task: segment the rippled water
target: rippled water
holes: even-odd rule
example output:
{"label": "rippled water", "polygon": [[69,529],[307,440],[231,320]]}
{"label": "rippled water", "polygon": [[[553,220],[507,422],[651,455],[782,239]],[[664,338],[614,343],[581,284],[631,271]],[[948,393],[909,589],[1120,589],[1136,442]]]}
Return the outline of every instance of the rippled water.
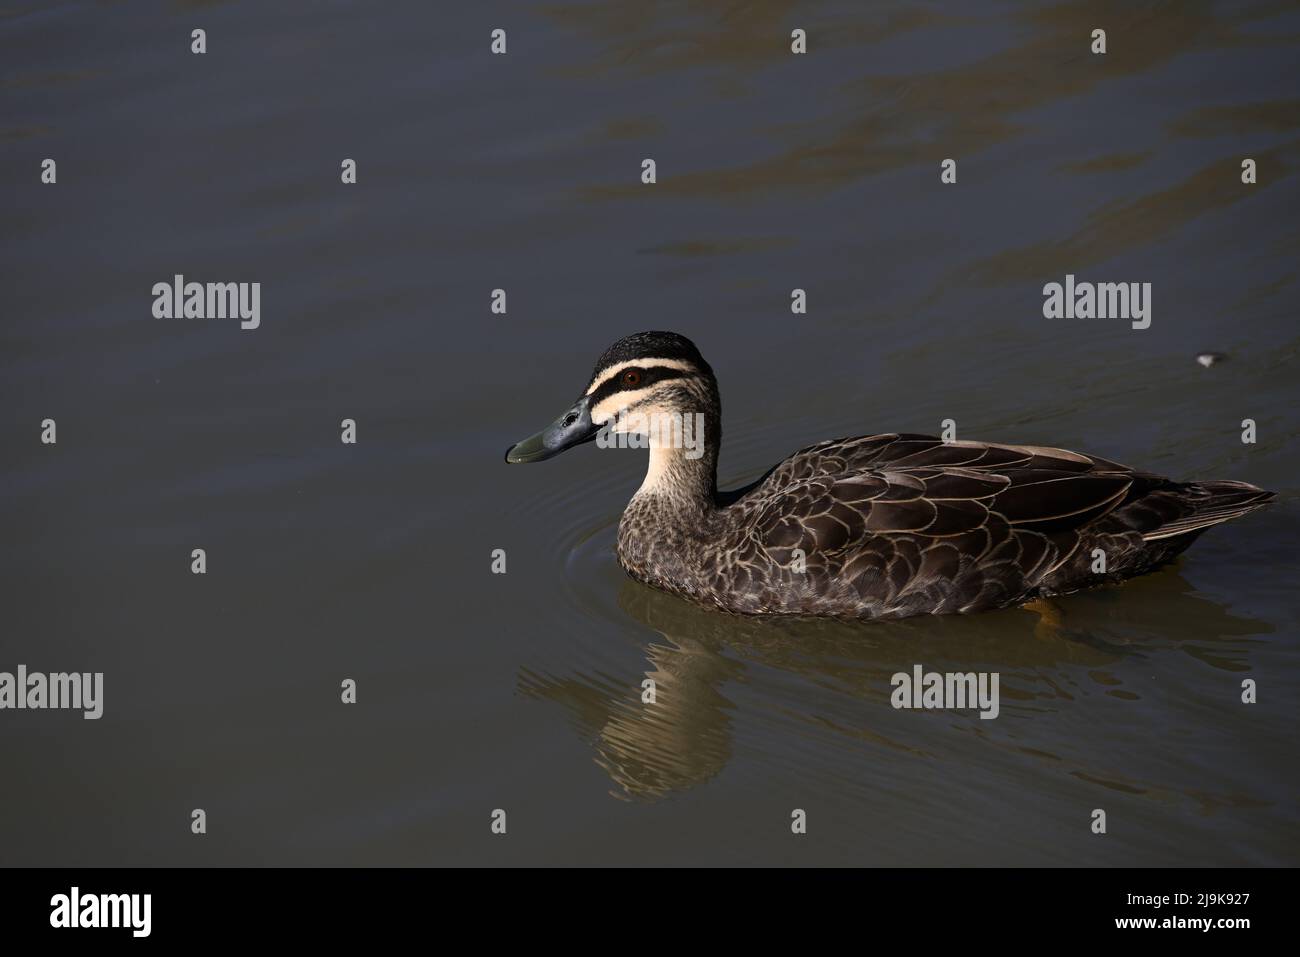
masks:
{"label": "rippled water", "polygon": [[[6,318],[1,332],[5,608],[0,667],[105,672],[105,715],[0,711],[0,863],[770,863],[1295,864],[1300,843],[1294,711],[1300,684],[1297,609],[1297,171],[1300,167],[1300,15],[1294,3],[812,4],[314,4],[245,3],[23,4],[0,12]],[[694,338],[719,375],[724,402],[723,485],[748,482],[793,450],[825,437],[895,430],[934,433],[951,417],[963,437],[1068,446],[1183,478],[1240,478],[1281,492],[1276,507],[1206,534],[1177,566],[1125,586],[1066,598],[1053,618],[1022,610],[871,625],[733,619],[627,581],[611,555],[617,520],[644,467],[643,454],[583,448],[529,469],[504,466],[501,452],[567,407],[606,344],[644,328],[670,328]],[[928,670],[1000,672],[1002,715],[893,710],[889,676],[919,663]],[[261,281],[263,324],[152,319],[150,287],[178,272],[201,281]],[[1042,318],[1042,285],[1065,277],[1153,283],[1153,325]],[[810,54],[787,53],[793,27],[809,30]],[[508,56],[487,53],[494,26],[508,29]],[[809,315],[790,315],[792,288],[808,289]],[[508,315],[489,313],[490,290],[508,289]],[[58,420],[58,445],[37,442],[43,418]],[[790,835],[791,808],[808,811],[808,835]],[[357,185],[338,182],[342,158],[358,159]],[[58,159],[58,184],[39,185],[43,158]],[[654,710],[638,703],[646,676],[660,686]],[[943,158],[958,159],[958,184],[938,183]],[[659,183],[639,184],[642,158],[657,159]],[[338,442],[343,417],[358,421],[358,445]],[[1109,31],[1105,57],[1087,52],[1096,26]],[[208,30],[208,54],[189,53],[192,28]],[[1259,704],[1240,704],[1242,678],[1258,681]],[[193,547],[208,550],[208,574],[189,573]],[[194,807],[208,811],[208,835],[189,834]],[[338,703],[344,677],[358,681],[358,704]],[[1240,184],[1241,158],[1258,161],[1259,182]],[[508,574],[489,573],[492,549],[507,549]],[[488,831],[495,808],[508,811],[507,837]],[[1107,810],[1108,834],[1089,832],[1092,809]],[[1193,361],[1205,349],[1229,355],[1208,370]],[[1257,444],[1239,441],[1246,417],[1258,422]]]}

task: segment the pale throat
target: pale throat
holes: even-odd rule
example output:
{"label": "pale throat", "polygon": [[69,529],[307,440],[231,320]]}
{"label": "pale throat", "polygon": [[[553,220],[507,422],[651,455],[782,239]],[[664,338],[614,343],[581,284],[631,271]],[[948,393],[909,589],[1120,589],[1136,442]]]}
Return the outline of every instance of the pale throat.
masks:
{"label": "pale throat", "polygon": [[673,443],[662,443],[652,438],[648,443],[648,462],[646,474],[634,497],[649,495],[687,500],[713,507],[716,485],[716,445],[705,443],[699,448],[693,449]]}

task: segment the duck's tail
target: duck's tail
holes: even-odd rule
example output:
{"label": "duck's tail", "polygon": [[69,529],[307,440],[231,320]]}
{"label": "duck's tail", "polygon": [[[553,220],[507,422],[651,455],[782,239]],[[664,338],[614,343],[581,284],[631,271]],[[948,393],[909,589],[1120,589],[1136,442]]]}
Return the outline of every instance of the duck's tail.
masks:
{"label": "duck's tail", "polygon": [[1143,540],[1150,541],[1164,539],[1196,532],[1217,524],[1237,518],[1264,506],[1276,497],[1276,493],[1242,482],[1223,480],[1184,485],[1180,498],[1191,510],[1187,513],[1143,534]]}

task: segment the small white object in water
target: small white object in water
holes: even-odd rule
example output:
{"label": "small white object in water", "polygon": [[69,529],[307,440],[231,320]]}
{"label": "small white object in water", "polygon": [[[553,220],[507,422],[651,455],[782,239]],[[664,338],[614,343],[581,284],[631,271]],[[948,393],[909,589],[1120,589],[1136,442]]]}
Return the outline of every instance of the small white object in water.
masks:
{"label": "small white object in water", "polygon": [[1196,355],[1196,361],[1202,366],[1207,368],[1227,358],[1224,353],[1207,352]]}

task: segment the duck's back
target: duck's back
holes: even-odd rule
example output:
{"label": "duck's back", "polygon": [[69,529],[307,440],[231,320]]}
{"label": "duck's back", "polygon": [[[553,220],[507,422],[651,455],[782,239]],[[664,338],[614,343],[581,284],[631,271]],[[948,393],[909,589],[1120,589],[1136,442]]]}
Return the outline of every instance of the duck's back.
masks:
{"label": "duck's back", "polygon": [[918,614],[967,612],[1016,604],[1139,575],[1172,559],[1206,527],[1248,512],[1272,498],[1272,493],[1238,482],[1181,483],[1092,456],[1059,449],[942,440],[928,436],[888,434],[823,442],[799,451],[717,513],[719,519],[683,558],[698,569],[690,589],[674,589],[729,611],[748,614],[801,614],[855,618],[901,617]]}

